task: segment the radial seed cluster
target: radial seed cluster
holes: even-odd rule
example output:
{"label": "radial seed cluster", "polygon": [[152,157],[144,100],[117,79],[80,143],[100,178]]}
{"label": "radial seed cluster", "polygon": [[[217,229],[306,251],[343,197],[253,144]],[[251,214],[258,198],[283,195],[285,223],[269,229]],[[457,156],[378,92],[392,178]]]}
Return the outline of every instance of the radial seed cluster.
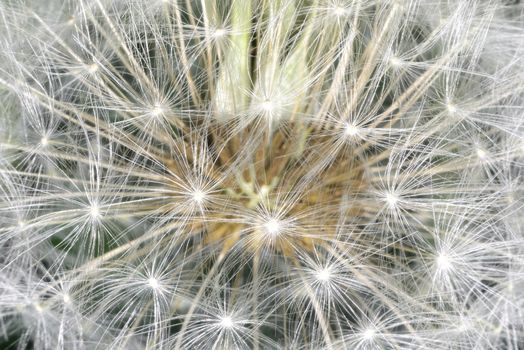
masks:
{"label": "radial seed cluster", "polygon": [[338,0],[7,0],[0,3],[0,348],[17,349],[279,350],[406,349],[524,349],[524,236],[523,231],[524,99],[524,5],[508,1]]}

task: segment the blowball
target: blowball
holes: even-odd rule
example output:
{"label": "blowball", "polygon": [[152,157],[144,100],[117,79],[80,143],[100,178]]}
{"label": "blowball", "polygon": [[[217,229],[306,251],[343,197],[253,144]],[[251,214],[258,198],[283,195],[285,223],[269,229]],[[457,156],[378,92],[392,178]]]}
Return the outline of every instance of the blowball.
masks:
{"label": "blowball", "polygon": [[524,49],[523,6],[505,1],[333,0],[222,1],[144,0],[49,1],[6,0],[0,6],[0,346],[22,349],[516,349],[524,348],[524,237],[522,233],[522,171],[524,151]]}

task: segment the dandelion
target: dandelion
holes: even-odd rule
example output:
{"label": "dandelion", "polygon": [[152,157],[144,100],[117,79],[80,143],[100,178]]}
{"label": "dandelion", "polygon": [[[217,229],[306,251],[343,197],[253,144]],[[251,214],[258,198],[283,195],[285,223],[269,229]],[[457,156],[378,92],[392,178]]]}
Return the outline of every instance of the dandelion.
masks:
{"label": "dandelion", "polygon": [[524,279],[522,221],[524,120],[523,5],[508,1],[339,0],[217,1],[146,0],[7,1],[0,6],[0,347],[52,349],[518,349],[524,347]]}

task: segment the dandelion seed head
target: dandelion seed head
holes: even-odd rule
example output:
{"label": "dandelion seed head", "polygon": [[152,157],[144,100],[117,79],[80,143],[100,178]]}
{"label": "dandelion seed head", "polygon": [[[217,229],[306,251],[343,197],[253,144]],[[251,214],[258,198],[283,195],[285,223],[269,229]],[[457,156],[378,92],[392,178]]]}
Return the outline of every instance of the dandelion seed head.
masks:
{"label": "dandelion seed head", "polygon": [[349,9],[339,5],[336,5],[332,7],[332,13],[337,17],[342,17],[347,15],[351,12],[350,11]]}
{"label": "dandelion seed head", "polygon": [[448,111],[450,115],[454,115],[457,111],[457,107],[453,104],[451,103],[447,103],[446,105],[447,111]]}
{"label": "dandelion seed head", "polygon": [[159,104],[155,104],[151,110],[150,115],[153,117],[158,117],[162,116],[165,112],[164,108]]}
{"label": "dandelion seed head", "polygon": [[[271,87],[260,87],[263,91],[252,95],[251,110],[254,116],[265,119],[267,123],[271,124],[272,123],[277,122],[286,117],[286,113],[290,112],[291,107],[294,103],[293,96],[294,91],[289,92],[289,88],[284,82]],[[275,84],[270,82],[267,84]],[[275,123],[274,127],[279,123]]]}
{"label": "dandelion seed head", "polygon": [[390,64],[394,67],[400,67],[402,65],[402,61],[397,57],[395,56],[391,56],[389,60]]}
{"label": "dandelion seed head", "polygon": [[327,282],[332,278],[332,274],[329,268],[325,268],[318,271],[317,270],[316,276],[317,280],[321,282]]}
{"label": "dandelion seed head", "polygon": [[353,137],[359,134],[359,128],[353,124],[351,123],[347,123],[345,127],[345,135],[349,137]]}
{"label": "dandelion seed head", "polygon": [[98,205],[99,204],[93,203],[89,208],[89,213],[92,219],[95,220],[99,218],[101,214],[100,209]]}
{"label": "dandelion seed head", "polygon": [[452,267],[452,262],[450,258],[446,253],[443,252],[438,255],[436,260],[438,268],[441,270],[446,271],[451,269]]}
{"label": "dandelion seed head", "polygon": [[212,34],[215,39],[218,39],[223,37],[226,36],[226,35],[228,31],[226,29],[222,28],[216,28],[213,32],[213,34]]}
{"label": "dandelion seed head", "polygon": [[159,281],[155,278],[154,277],[150,277],[147,281],[148,286],[152,289],[154,290],[158,290],[160,286],[160,285]]}
{"label": "dandelion seed head", "polygon": [[38,302],[34,302],[31,304],[34,309],[35,309],[38,314],[42,314],[44,311],[44,307]]}
{"label": "dandelion seed head", "polygon": [[219,319],[219,324],[221,328],[226,329],[230,329],[234,327],[234,322],[231,316],[224,316]]}
{"label": "dandelion seed head", "polygon": [[483,149],[479,148],[476,149],[476,154],[479,159],[481,160],[485,160],[487,157],[487,153]]}
{"label": "dandelion seed head", "polygon": [[[4,1],[0,6],[0,58],[0,204],[6,217],[0,230],[0,317],[3,333],[37,349],[83,348],[90,343],[98,348],[299,349],[370,348],[381,345],[393,348],[503,348],[518,342],[522,310],[521,266],[522,234],[518,202],[522,179],[522,104],[524,56],[521,6],[507,1],[345,1],[204,1],[146,0],[88,1]],[[462,326],[458,317],[475,321],[485,314],[487,323]],[[504,325],[495,337],[490,332],[500,324]]]}
{"label": "dandelion seed head", "polygon": [[97,72],[99,68],[98,64],[94,63],[88,64],[86,68],[88,73],[93,74]]}
{"label": "dandelion seed head", "polygon": [[198,204],[202,204],[206,197],[206,195],[203,191],[196,189],[198,190],[194,190],[191,195],[193,201]]}
{"label": "dandelion seed head", "polygon": [[397,194],[393,192],[387,192],[385,196],[385,200],[389,208],[395,208],[397,205],[399,201],[399,198]]}
{"label": "dandelion seed head", "polygon": [[376,334],[376,330],[372,328],[367,328],[362,332],[362,336],[364,340],[369,341],[373,340]]}
{"label": "dandelion seed head", "polygon": [[271,113],[275,110],[276,106],[275,102],[269,99],[267,99],[261,103],[260,102],[260,106],[261,110],[269,114]]}
{"label": "dandelion seed head", "polygon": [[271,236],[278,236],[280,233],[282,229],[282,225],[281,221],[275,218],[269,218],[264,224],[264,228],[266,232],[267,233]]}

